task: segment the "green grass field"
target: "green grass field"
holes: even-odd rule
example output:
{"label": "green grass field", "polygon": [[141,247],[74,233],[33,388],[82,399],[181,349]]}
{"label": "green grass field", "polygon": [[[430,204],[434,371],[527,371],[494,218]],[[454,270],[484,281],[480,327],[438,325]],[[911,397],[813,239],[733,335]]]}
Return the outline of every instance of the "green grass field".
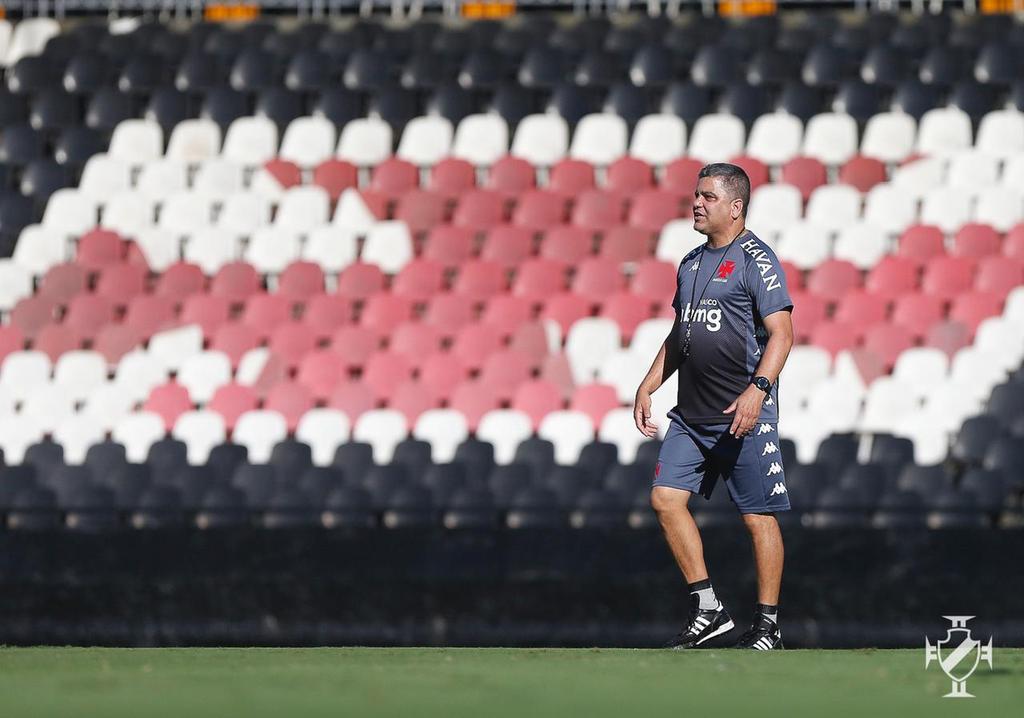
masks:
{"label": "green grass field", "polygon": [[89,716],[147,718],[153,716],[333,716],[470,716],[474,718],[556,716],[803,716],[921,716],[974,715],[995,718],[1024,713],[1024,649],[995,649],[993,671],[982,665],[967,683],[975,700],[941,698],[951,684],[935,663],[925,672],[923,650],[791,651],[764,653],[718,650],[682,652],[606,649],[155,649],[0,648],[0,716]]}

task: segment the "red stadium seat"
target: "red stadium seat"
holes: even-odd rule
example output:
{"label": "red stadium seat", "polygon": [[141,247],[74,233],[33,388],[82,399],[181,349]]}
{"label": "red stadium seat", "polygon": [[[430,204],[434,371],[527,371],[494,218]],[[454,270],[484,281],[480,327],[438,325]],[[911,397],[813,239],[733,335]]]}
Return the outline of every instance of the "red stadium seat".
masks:
{"label": "red stadium seat", "polygon": [[507,196],[517,195],[536,187],[536,174],[532,164],[518,157],[506,156],[496,162],[490,169],[485,185],[487,189],[499,192]]}
{"label": "red stadium seat", "polygon": [[802,156],[791,159],[782,166],[780,179],[781,183],[793,185],[799,190],[804,201],[807,202],[814,190],[827,183],[827,171],[825,165],[817,159]]}
{"label": "red stadium seat", "polygon": [[517,266],[533,254],[534,232],[526,228],[504,224],[492,228],[488,231],[483,243],[480,254],[480,258],[489,261],[497,262],[507,269]]}
{"label": "red stadium seat", "polygon": [[166,430],[171,430],[180,415],[194,408],[187,389],[182,385],[173,380],[167,383],[154,387],[143,405],[144,410],[158,414],[163,419]]}
{"label": "red stadium seat", "polygon": [[208,338],[213,336],[219,327],[229,320],[231,309],[230,304],[225,297],[217,297],[204,293],[196,293],[186,298],[182,306],[179,319],[182,325],[193,324],[198,324],[202,329],[204,336]]}
{"label": "red stadium seat", "polygon": [[631,195],[654,186],[654,175],[653,168],[646,162],[637,158],[626,156],[615,161],[607,167],[605,187],[610,190],[626,195]]}
{"label": "red stadium seat", "polygon": [[961,322],[953,321],[944,321],[933,325],[926,335],[924,342],[925,346],[936,348],[942,350],[951,358],[960,350],[971,345],[971,330]]}
{"label": "red stadium seat", "polygon": [[864,348],[872,352],[882,360],[887,371],[891,371],[900,354],[914,346],[915,340],[914,333],[899,324],[880,323],[866,329],[864,336]]}
{"label": "red stadium seat", "polygon": [[314,397],[304,385],[296,381],[285,381],[271,387],[264,401],[264,408],[280,413],[285,419],[289,433],[297,429],[299,422],[304,414],[314,407]]}
{"label": "red stadium seat", "polygon": [[888,180],[885,164],[877,159],[858,155],[847,161],[839,170],[839,182],[854,187],[863,193],[867,193],[875,186]]}
{"label": "red stadium seat", "polygon": [[932,225],[914,225],[905,230],[898,240],[897,255],[914,261],[919,267],[932,259],[946,254],[944,235],[940,228]]}
{"label": "red stadium seat", "polygon": [[473,165],[466,160],[454,158],[447,158],[431,167],[427,188],[449,199],[455,198],[475,188],[476,184],[476,171]]}
{"label": "red stadium seat", "polygon": [[425,190],[414,189],[404,193],[398,198],[393,218],[406,222],[411,232],[418,234],[428,232],[431,228],[444,222],[446,209],[444,196],[436,192]]}
{"label": "red stadium seat", "polygon": [[532,305],[530,301],[522,297],[509,294],[503,294],[491,298],[486,304],[480,319],[481,322],[498,330],[501,335],[507,337],[514,333],[518,326],[532,318]]}
{"label": "red stadium seat", "polygon": [[349,381],[342,381],[333,391],[327,403],[328,407],[342,411],[348,418],[353,425],[363,413],[375,409],[378,404],[378,399],[370,387],[363,382]]}
{"label": "red stadium seat", "polygon": [[358,167],[346,161],[338,159],[330,159],[323,162],[314,169],[312,179],[313,184],[321,187],[326,190],[332,202],[336,202],[344,190],[358,187]]}
{"label": "red stadium seat", "polygon": [[548,330],[542,321],[532,321],[521,324],[516,330],[509,342],[509,349],[517,351],[530,358],[533,366],[539,366],[550,351]]}
{"label": "red stadium seat", "polygon": [[116,310],[114,304],[104,297],[95,294],[83,293],[71,299],[68,305],[63,321],[65,325],[74,330],[79,337],[92,337],[101,327],[115,320]]}
{"label": "red stadium seat", "polygon": [[548,185],[549,190],[569,197],[573,197],[587,190],[593,189],[596,185],[594,167],[587,162],[576,159],[567,158],[561,160],[551,167]]}
{"label": "red stadium seat", "polygon": [[615,388],[609,385],[596,383],[578,387],[572,395],[570,409],[583,412],[590,417],[595,427],[599,427],[608,412],[619,407],[620,403]]}
{"label": "red stadium seat", "polygon": [[11,324],[0,324],[0,364],[10,353],[24,350],[26,337],[22,331],[18,326]]}
{"label": "red stadium seat", "polygon": [[785,274],[787,283],[787,288],[791,291],[797,291],[805,289],[805,276],[803,271],[791,262],[784,260],[780,260],[780,264]]}
{"label": "red stadium seat", "polygon": [[337,329],[351,321],[352,313],[352,299],[336,294],[318,294],[310,299],[305,305],[301,320],[311,327],[318,337],[322,339],[331,336]]}
{"label": "red stadium seat", "polygon": [[561,263],[567,268],[580,262],[585,258],[593,255],[594,237],[592,232],[583,228],[564,225],[559,225],[546,231],[541,240],[539,253],[541,257]]}
{"label": "red stadium seat", "polygon": [[149,337],[165,329],[169,329],[177,323],[177,319],[174,313],[174,302],[168,298],[153,294],[141,294],[132,300],[125,312],[124,323],[131,329],[133,334],[139,337]]}
{"label": "red stadium seat", "polygon": [[367,362],[381,347],[381,337],[375,330],[362,326],[349,325],[340,327],[331,336],[330,345],[345,371],[351,369],[364,367]]}
{"label": "red stadium seat", "polygon": [[217,388],[213,396],[206,406],[206,408],[221,415],[225,422],[227,429],[231,432],[241,415],[258,407],[258,398],[252,387],[232,382]]}
{"label": "red stadium seat", "polygon": [[870,270],[865,281],[865,288],[871,293],[890,301],[900,296],[917,290],[919,282],[918,275],[918,265],[914,260],[903,257],[890,255],[882,258],[877,265]]}
{"label": "red stadium seat", "polygon": [[377,265],[363,262],[357,262],[350,265],[340,272],[337,281],[337,294],[352,300],[364,300],[373,295],[384,290],[386,282],[385,275]]}
{"label": "red stadium seat", "polygon": [[302,171],[296,164],[290,161],[279,159],[273,159],[264,164],[263,169],[271,177],[280,185],[282,189],[287,189],[302,184]]}
{"label": "red stadium seat", "polygon": [[808,290],[826,299],[839,300],[846,294],[861,285],[861,272],[853,263],[843,260],[830,259],[821,263],[810,272],[807,285]]}
{"label": "red stadium seat", "polygon": [[818,324],[811,333],[811,344],[827,350],[833,357],[842,351],[851,349],[858,346],[861,337],[856,326],[835,321],[827,320]]}
{"label": "red stadium seat", "polygon": [[131,299],[145,292],[149,272],[145,266],[123,262],[106,266],[99,273],[96,283],[95,293],[112,301],[116,306],[125,307]]}
{"label": "red stadium seat", "polygon": [[236,261],[226,264],[219,269],[211,281],[210,293],[215,296],[223,296],[234,304],[242,304],[252,295],[260,291],[262,287],[262,281],[259,274],[253,266],[245,262]]}
{"label": "red stadium seat", "polygon": [[65,304],[73,297],[87,290],[88,274],[85,268],[78,264],[68,262],[55,265],[49,268],[43,276],[40,283],[37,295],[46,297],[56,303]]}
{"label": "red stadium seat", "polygon": [[752,191],[760,186],[770,182],[769,170],[768,166],[756,158],[745,155],[742,155],[731,158],[729,162],[742,168],[747,174],[749,178]]}
{"label": "red stadium seat", "polygon": [[262,337],[267,337],[279,326],[291,321],[293,317],[293,311],[291,303],[283,296],[277,293],[271,294],[264,292],[259,292],[249,297],[242,312],[241,321],[260,332]]}
{"label": "red stadium seat", "polygon": [[47,296],[38,294],[25,297],[18,301],[11,310],[8,317],[11,324],[17,326],[27,340],[33,339],[39,331],[56,317],[58,305],[53,299]]}
{"label": "red stadium seat", "polygon": [[291,322],[280,325],[271,331],[268,345],[271,352],[282,360],[289,370],[296,367],[305,355],[313,350],[316,346],[317,341],[315,332],[308,326],[300,322]]}
{"label": "red stadium seat", "polygon": [[448,406],[458,411],[463,415],[471,431],[476,430],[482,417],[490,411],[500,407],[500,399],[495,392],[494,387],[479,379],[462,382],[452,391]]}
{"label": "red stadium seat", "polygon": [[1010,257],[996,256],[982,258],[978,264],[973,288],[977,291],[993,293],[1005,298],[1007,294],[1015,288],[1024,284],[1024,256],[1020,260]]}
{"label": "red stadium seat", "polygon": [[277,279],[277,293],[293,302],[304,302],[324,292],[325,280],[323,270],[317,263],[308,261],[294,261],[287,266]]}
{"label": "red stadium seat", "polygon": [[474,321],[475,313],[473,305],[462,296],[451,293],[444,293],[434,296],[427,305],[422,320],[435,326],[445,336],[453,336],[462,327]]}
{"label": "red stadium seat", "polygon": [[968,257],[976,259],[992,255],[999,255],[1001,248],[1001,236],[994,228],[986,224],[968,223],[960,228],[954,237],[953,243],[952,254],[958,256]]}
{"label": "red stadium seat", "polygon": [[568,399],[575,389],[572,370],[567,357],[564,353],[548,354],[542,365],[540,378],[551,383],[559,388],[561,397]]}
{"label": "red stadium seat", "polygon": [[595,231],[604,231],[622,223],[625,218],[626,203],[622,196],[613,192],[601,190],[588,190],[578,196],[572,211],[571,224]]}
{"label": "red stadium seat", "polygon": [[432,260],[448,267],[456,266],[473,256],[475,231],[467,227],[459,227],[451,225],[440,225],[432,228],[427,235],[423,245],[422,258]]}
{"label": "red stadium seat", "polygon": [[567,202],[563,196],[549,190],[530,190],[520,196],[512,215],[512,224],[537,231],[543,231],[565,222]]}
{"label": "red stadium seat", "polygon": [[491,384],[498,396],[505,400],[511,400],[519,384],[530,379],[533,363],[527,355],[514,350],[501,350],[490,355],[485,362],[481,370],[479,378],[482,382]]}
{"label": "red stadium seat", "polygon": [[578,265],[572,283],[572,290],[587,299],[598,304],[611,294],[626,288],[626,279],[617,263],[601,257],[593,257],[585,260]]}
{"label": "red stadium seat", "polygon": [[392,157],[377,165],[372,172],[370,184],[370,189],[393,198],[419,186],[419,168],[407,161]]}
{"label": "red stadium seat", "polygon": [[418,258],[413,260],[407,264],[394,276],[391,291],[396,296],[415,302],[424,302],[444,289],[445,268],[443,264],[434,260]]}
{"label": "red stadium seat", "polygon": [[419,360],[419,380],[435,395],[443,399],[450,398],[456,387],[468,378],[467,368],[460,362],[459,358],[448,352],[434,352]]}
{"label": "red stadium seat", "polygon": [[624,339],[631,341],[634,331],[641,322],[651,318],[651,302],[646,298],[626,291],[622,291],[611,295],[602,302],[600,315],[616,322]]}
{"label": "red stadium seat", "polygon": [[684,216],[688,203],[684,204],[678,194],[656,189],[651,189],[636,194],[633,198],[628,217],[628,224],[634,227],[654,233],[659,233],[667,223]]}
{"label": "red stadium seat", "polygon": [[951,301],[956,295],[968,291],[972,287],[974,279],[975,264],[973,260],[963,257],[944,256],[933,259],[926,265],[922,281],[922,292]]}
{"label": "red stadium seat", "polygon": [[126,246],[120,235],[113,231],[102,229],[95,229],[82,235],[78,241],[76,253],[76,262],[90,271],[98,271],[110,265],[121,263],[125,260]]}
{"label": "red stadium seat", "polygon": [[413,426],[419,417],[426,411],[439,407],[440,403],[439,398],[427,387],[420,382],[412,379],[407,379],[398,385],[388,403],[390,408],[400,412],[405,418],[409,426]]}
{"label": "red stadium seat", "polygon": [[582,318],[591,316],[594,303],[578,294],[571,292],[564,292],[550,297],[545,303],[541,314],[541,318],[554,320],[560,326],[563,336],[567,334],[571,325]]}
{"label": "red stadium seat", "polygon": [[76,327],[63,324],[50,323],[41,327],[33,338],[33,349],[45,353],[53,363],[64,353],[81,348],[84,337]]}
{"label": "red stadium seat", "polygon": [[896,299],[892,312],[892,322],[900,325],[912,332],[915,337],[922,338],[926,335],[930,327],[941,321],[945,313],[943,300],[937,297],[916,293],[911,293]]}
{"label": "red stadium seat", "polygon": [[296,380],[306,387],[312,396],[318,400],[326,400],[332,393],[339,383],[346,379],[347,370],[338,354],[329,349],[316,349],[306,354],[299,363],[296,374]]}
{"label": "red stadium seat", "polygon": [[535,431],[547,415],[564,408],[564,401],[559,387],[545,380],[530,380],[522,382],[515,392],[511,404],[512,408],[521,411],[529,417]]}
{"label": "red stadium seat", "polygon": [[210,348],[224,353],[230,360],[233,369],[237,369],[240,361],[244,354],[260,345],[260,333],[255,329],[240,322],[228,322],[219,327],[213,335],[210,344]]}
{"label": "red stadium seat", "polygon": [[[124,356],[138,347],[145,337],[139,333],[131,326],[121,323],[111,323],[100,329],[92,340],[92,349],[102,355],[111,366],[117,365]],[[2,347],[0,347],[0,361],[3,355]]]}
{"label": "red stadium seat", "polygon": [[855,290],[846,295],[836,304],[835,320],[859,326],[862,331],[874,325],[884,323],[887,319],[889,301],[886,297],[864,290]]}
{"label": "red stadium seat", "polygon": [[669,262],[653,259],[647,259],[637,263],[630,285],[631,292],[648,300],[653,303],[659,303],[672,300],[677,289],[677,267]]}
{"label": "red stadium seat", "polygon": [[360,189],[359,194],[366,207],[371,213],[375,217],[379,220],[384,220],[388,218],[388,208],[392,197],[388,194],[368,189]]}
{"label": "red stadium seat", "polygon": [[698,175],[704,164],[701,160],[685,157],[674,160],[665,166],[661,186],[671,191],[676,191],[687,197],[692,197],[696,189]]}
{"label": "red stadium seat", "polygon": [[441,350],[443,336],[436,327],[413,320],[404,322],[395,327],[390,337],[388,347],[391,352],[399,354],[415,362],[424,356]]}
{"label": "red stadium seat", "polygon": [[512,288],[513,294],[526,298],[532,302],[539,303],[560,292],[566,288],[566,277],[563,268],[559,263],[544,259],[537,258],[528,260],[519,267]]}
{"label": "red stadium seat", "polygon": [[360,314],[359,321],[360,325],[367,327],[382,336],[389,334],[398,325],[412,319],[414,315],[415,304],[410,298],[382,292],[367,299]]}
{"label": "red stadium seat", "polygon": [[800,290],[792,290],[790,294],[794,305],[793,322],[795,335],[798,342],[808,343],[818,325],[825,321],[828,313],[828,301],[814,294]]}
{"label": "red stadium seat", "polygon": [[1010,257],[1024,263],[1024,222],[1017,224],[1009,230],[1004,238],[1002,250],[1004,256]]}
{"label": "red stadium seat", "polygon": [[504,267],[498,263],[485,260],[471,260],[462,265],[453,283],[452,293],[474,302],[481,302],[506,291],[506,273]]}
{"label": "red stadium seat", "polygon": [[972,337],[977,330],[979,325],[986,319],[1001,314],[1003,309],[1003,298],[997,294],[985,292],[969,292],[958,296],[954,299],[949,314],[950,320],[959,322],[966,326]]}
{"label": "red stadium seat", "polygon": [[489,190],[475,190],[460,196],[451,222],[458,227],[464,227],[481,233],[504,222],[506,199],[502,194]]}
{"label": "red stadium seat", "polygon": [[206,278],[199,266],[186,262],[176,262],[165,269],[159,276],[154,291],[158,295],[169,297],[179,304],[191,295],[204,292],[206,285]]}
{"label": "red stadium seat", "polygon": [[604,233],[599,245],[599,256],[619,263],[636,262],[642,261],[651,256],[655,235],[651,232],[628,224],[611,228]]}
{"label": "red stadium seat", "polygon": [[462,326],[454,337],[449,354],[464,368],[473,371],[480,370],[490,355],[501,350],[503,337],[501,330],[482,321]]}
{"label": "red stadium seat", "polygon": [[367,360],[363,370],[362,380],[378,397],[388,400],[393,396],[398,385],[406,379],[411,378],[413,374],[414,364],[399,354],[387,351],[383,351],[372,354]]}

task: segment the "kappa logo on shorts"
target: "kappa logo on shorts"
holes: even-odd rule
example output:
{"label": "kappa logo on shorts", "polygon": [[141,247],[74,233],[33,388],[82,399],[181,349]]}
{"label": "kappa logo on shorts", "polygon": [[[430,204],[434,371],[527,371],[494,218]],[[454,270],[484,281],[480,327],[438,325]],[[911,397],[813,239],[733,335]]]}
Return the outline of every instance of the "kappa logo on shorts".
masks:
{"label": "kappa logo on shorts", "polygon": [[781,464],[777,462],[772,462],[766,475],[770,476],[779,474],[783,472],[783,469]]}
{"label": "kappa logo on shorts", "polygon": [[772,406],[774,405],[774,401],[772,397],[768,396],[764,401],[764,406]]}
{"label": "kappa logo on shorts", "polygon": [[759,428],[758,435],[762,435],[766,433],[770,433],[772,430],[771,424],[766,423],[762,423]]}
{"label": "kappa logo on shorts", "polygon": [[771,492],[770,491],[770,496],[779,495],[787,493],[787,490],[782,482],[775,483]]}
{"label": "kappa logo on shorts", "polygon": [[772,442],[770,441],[765,444],[763,451],[762,456],[778,452],[778,447]]}

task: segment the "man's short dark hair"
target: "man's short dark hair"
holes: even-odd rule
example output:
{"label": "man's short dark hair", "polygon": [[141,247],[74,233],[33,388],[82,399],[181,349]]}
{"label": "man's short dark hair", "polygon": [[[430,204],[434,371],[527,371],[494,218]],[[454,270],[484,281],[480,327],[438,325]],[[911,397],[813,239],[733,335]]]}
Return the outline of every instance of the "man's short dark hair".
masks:
{"label": "man's short dark hair", "polygon": [[727,163],[712,163],[703,167],[698,174],[698,179],[708,177],[717,177],[722,178],[722,183],[729,193],[731,199],[741,199],[743,203],[742,216],[746,217],[748,207],[750,200],[750,181],[748,176],[742,168],[736,165]]}

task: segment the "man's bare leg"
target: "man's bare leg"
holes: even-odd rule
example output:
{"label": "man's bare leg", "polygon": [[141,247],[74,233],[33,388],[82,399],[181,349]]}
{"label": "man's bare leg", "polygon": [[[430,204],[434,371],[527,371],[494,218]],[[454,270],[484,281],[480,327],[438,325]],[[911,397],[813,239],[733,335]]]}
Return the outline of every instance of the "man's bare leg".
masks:
{"label": "man's bare leg", "polygon": [[690,584],[709,578],[704,560],[702,543],[699,531],[687,505],[691,492],[662,486],[655,486],[651,493],[651,504],[656,513],[673,556],[687,583]]}
{"label": "man's bare leg", "polygon": [[784,559],[784,548],[781,533],[775,516],[771,514],[744,514],[743,519],[751,535],[758,582],[758,603],[770,606],[778,606]]}

